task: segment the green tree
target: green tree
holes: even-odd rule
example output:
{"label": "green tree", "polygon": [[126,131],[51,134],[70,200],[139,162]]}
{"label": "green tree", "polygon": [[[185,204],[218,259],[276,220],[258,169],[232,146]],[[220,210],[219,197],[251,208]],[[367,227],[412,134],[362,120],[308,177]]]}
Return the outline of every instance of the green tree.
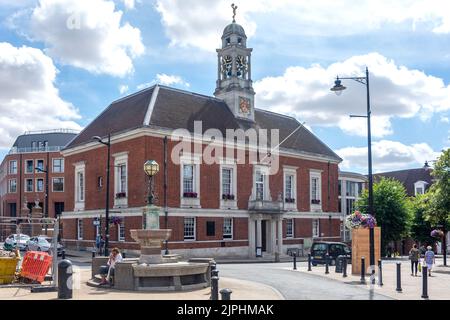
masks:
{"label": "green tree", "polygon": [[430,222],[434,226],[441,226],[445,232],[443,241],[444,257],[444,265],[447,265],[446,260],[446,245],[445,236],[449,228],[450,216],[450,148],[443,151],[435,164],[432,174],[435,180],[435,181],[428,191],[429,197],[425,214],[425,219]]}
{"label": "green tree", "polygon": [[450,147],[442,153],[435,164],[432,175],[435,181],[429,190],[430,195],[429,200],[429,205],[427,206],[426,215],[427,220],[434,225],[438,225],[446,222],[448,223],[450,219]]}
{"label": "green tree", "polygon": [[422,195],[418,195],[414,198],[411,198],[410,201],[413,219],[411,229],[411,235],[413,239],[422,243],[423,244],[431,245],[437,242],[435,238],[431,237],[430,233],[432,229],[432,226],[430,222],[426,220],[426,213],[428,209],[428,206],[430,194],[428,193]]}
{"label": "green tree", "polygon": [[[373,189],[374,214],[377,221],[377,226],[381,227],[381,253],[385,256],[387,244],[391,241],[397,241],[409,235],[410,229],[412,222],[411,206],[404,187],[399,181],[388,178],[382,178],[379,182],[374,184]],[[366,189],[361,198],[357,201],[356,206],[358,210],[364,213],[368,213],[368,190]]]}

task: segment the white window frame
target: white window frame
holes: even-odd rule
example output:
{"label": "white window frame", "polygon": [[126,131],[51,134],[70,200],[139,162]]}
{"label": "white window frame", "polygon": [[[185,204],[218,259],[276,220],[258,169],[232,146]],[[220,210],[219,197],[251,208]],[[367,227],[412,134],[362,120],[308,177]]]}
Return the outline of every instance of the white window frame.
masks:
{"label": "white window frame", "polygon": [[[74,195],[75,197],[75,206],[74,211],[84,210],[85,205],[86,185],[85,163],[85,162],[74,163],[75,169],[74,171],[75,179],[74,178],[75,184]],[[80,197],[78,193],[79,193],[79,178],[78,178],[80,173],[83,174],[83,189],[82,200]]]}
{"label": "white window frame", "polygon": [[[236,159],[231,159],[225,158],[220,161],[219,175],[220,177],[220,193],[219,193],[221,209],[237,209],[237,199],[238,195],[237,188],[237,170]],[[222,195],[224,194],[223,189],[223,178],[222,173],[223,169],[229,169],[232,171],[231,178],[231,194],[234,195],[234,200],[226,200],[222,199]]]}
{"label": "white window frame", "polygon": [[[35,181],[35,188],[36,192],[45,192],[45,183],[43,178],[36,178]],[[39,185],[38,182],[41,181],[42,181],[42,189],[39,189],[38,186]]]}
{"label": "white window frame", "polygon": [[[17,179],[9,179],[8,182],[8,193],[17,193]],[[11,191],[11,184],[14,180],[15,182],[15,191]]]}
{"label": "white window frame", "polygon": [[[295,230],[295,223],[293,218],[288,218],[290,219],[286,219],[286,238],[294,238]],[[289,230],[288,226],[290,222],[291,224],[291,231],[289,234]]]}
{"label": "white window frame", "polygon": [[77,239],[79,240],[83,240],[84,232],[84,230],[83,219],[77,219]]}
{"label": "white window frame", "polygon": [[[64,158],[52,158],[52,172],[55,173],[64,173],[64,167],[65,163],[64,162]],[[55,171],[55,160],[60,160],[61,166],[61,171]]]}
{"label": "white window frame", "polygon": [[[16,160],[10,160],[8,166],[8,172],[10,175],[15,174],[17,174],[18,166],[17,168],[18,164],[18,161]],[[15,163],[15,169],[13,170],[11,170],[11,164],[14,163]]]}
{"label": "white window frame", "polygon": [[254,165],[253,168],[253,183],[252,198],[253,200],[257,200],[257,193],[256,176],[258,171],[260,171],[264,177],[263,182],[263,199],[258,199],[259,202],[260,200],[267,201],[271,201],[270,191],[269,187],[270,185],[269,181],[270,177],[269,173],[269,169],[267,166],[259,165]]}
{"label": "white window frame", "polygon": [[[310,169],[310,179],[309,177],[310,185],[309,191],[310,197],[310,205],[311,211],[322,211],[322,181],[321,177],[322,173],[322,170],[316,170]],[[313,190],[312,183],[313,179],[318,179],[318,185],[316,190],[318,190],[316,196],[316,200],[320,200],[319,204],[314,204],[312,203],[313,197]]]}
{"label": "white window frame", "polygon": [[45,170],[45,163],[44,159],[35,159],[34,165],[35,164],[34,168],[34,172],[37,173],[43,173],[43,171],[40,171],[35,168],[38,168],[38,164],[41,160],[42,162],[42,168],[40,169]]}
{"label": "white window frame", "polygon": [[[65,187],[64,183],[65,185],[64,177],[53,177],[52,180],[52,192],[64,192]],[[54,180],[57,179],[62,179],[63,189],[62,191],[58,191],[54,189]]]}
{"label": "white window frame", "polygon": [[[318,219],[313,219],[312,222],[312,237],[315,238],[319,238],[320,236],[320,220]],[[316,233],[314,232],[317,231]]]}
{"label": "white window frame", "polygon": [[422,188],[422,195],[423,193],[424,195],[426,186],[428,183],[424,181],[420,181],[420,180],[414,183],[414,195],[416,196],[418,195],[417,190],[418,188]]}
{"label": "white window frame", "polygon": [[[29,193],[34,192],[34,183],[32,178],[25,178],[24,188],[24,192]],[[31,189],[29,192],[27,189],[28,185],[27,181],[28,183],[28,179],[29,180],[33,181],[31,183]]]}
{"label": "white window frame", "polygon": [[[118,241],[120,242],[124,242],[125,240],[126,235],[125,234],[125,220],[126,219],[122,218],[121,223],[117,225],[118,236]],[[122,234],[122,230],[123,232],[123,237]]]}
{"label": "white window frame", "polygon": [[[183,230],[183,237],[184,241],[195,241],[196,239],[196,217],[188,216],[186,216],[182,219],[184,219]],[[186,219],[193,219],[193,236],[191,239],[190,235],[187,239],[185,230],[186,226]]]}
{"label": "white window frame", "polygon": [[[201,208],[200,201],[201,191],[200,184],[200,180],[201,160],[200,156],[192,154],[181,155],[180,160],[180,207],[187,208]],[[197,194],[197,198],[192,198],[184,197],[184,187],[183,183],[184,179],[184,165],[193,165],[193,192]]]}
{"label": "white window frame", "polygon": [[[233,239],[233,235],[234,221],[233,217],[224,217],[223,228],[223,240],[231,240]],[[230,233],[225,233],[225,220],[230,220],[231,222],[231,229]],[[225,237],[225,236],[229,236],[230,237]]]}
{"label": "white window frame", "polygon": [[[298,198],[297,195],[298,195],[297,190],[297,167],[283,166],[283,201],[285,210],[293,211],[297,209]],[[295,203],[287,203],[286,200],[286,188],[287,176],[292,176],[291,191],[291,195],[294,200],[295,198]]]}
{"label": "white window frame", "polygon": [[[35,166],[34,165],[35,163],[34,159],[25,159],[25,172],[26,174],[30,174],[34,173],[35,169],[34,170]],[[31,161],[32,162],[31,171],[28,171],[28,161]]]}
{"label": "white window frame", "polygon": [[[128,152],[117,153],[112,155],[114,158],[114,208],[124,207],[128,207],[128,182],[129,178],[128,173]],[[125,166],[125,197],[119,198],[116,197],[116,194],[124,191],[120,191],[121,185],[120,166]]]}

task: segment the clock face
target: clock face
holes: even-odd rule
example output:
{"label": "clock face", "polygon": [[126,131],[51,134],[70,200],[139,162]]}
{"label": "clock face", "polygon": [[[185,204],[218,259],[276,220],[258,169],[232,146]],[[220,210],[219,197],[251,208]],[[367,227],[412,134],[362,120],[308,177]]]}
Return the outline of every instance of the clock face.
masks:
{"label": "clock face", "polygon": [[251,108],[250,103],[250,99],[242,97],[239,97],[239,109],[240,113],[246,115],[250,114],[250,110]]}
{"label": "clock face", "polygon": [[246,57],[244,56],[237,56],[236,58],[236,62],[237,76],[239,77],[244,75],[247,70],[247,64]]}
{"label": "clock face", "polygon": [[222,69],[222,73],[223,73],[225,77],[230,77],[232,74],[232,57],[228,55],[222,57],[222,66],[221,64]]}

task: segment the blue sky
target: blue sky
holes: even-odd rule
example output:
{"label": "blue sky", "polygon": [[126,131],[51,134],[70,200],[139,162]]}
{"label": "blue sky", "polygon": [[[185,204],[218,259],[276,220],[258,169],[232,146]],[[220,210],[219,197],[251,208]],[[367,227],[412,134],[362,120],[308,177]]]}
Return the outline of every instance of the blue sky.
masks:
{"label": "blue sky", "polygon": [[[344,82],[348,89],[339,98],[329,91],[335,76],[362,76],[366,65],[370,69],[373,124],[373,154],[375,171],[387,171],[421,166],[425,160],[434,160],[442,149],[450,147],[450,5],[445,1],[399,0],[395,2],[384,0],[349,1],[302,1],[234,0],[238,7],[236,21],[244,26],[248,37],[248,46],[253,48],[252,61],[252,76],[256,93],[256,107],[292,115],[302,122],[344,159],[341,169],[366,173],[366,127],[363,119],[349,119],[348,114],[365,113],[365,88],[356,82]],[[16,136],[24,131],[65,127],[79,129],[86,125],[114,100],[156,82],[211,96],[215,88],[217,56],[214,49],[219,47],[222,30],[231,20],[231,0],[199,0],[193,1],[171,0],[40,0],[19,0],[15,2],[0,0],[0,149],[0,157],[8,151]]]}

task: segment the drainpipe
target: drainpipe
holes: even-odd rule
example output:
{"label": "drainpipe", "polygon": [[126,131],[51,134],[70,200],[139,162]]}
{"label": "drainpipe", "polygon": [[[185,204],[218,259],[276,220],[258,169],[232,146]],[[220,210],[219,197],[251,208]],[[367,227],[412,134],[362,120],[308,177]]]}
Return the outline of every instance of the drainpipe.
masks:
{"label": "drainpipe", "polygon": [[[164,140],[164,200],[165,220],[165,229],[169,228],[168,227],[168,209],[167,188],[168,172],[167,163],[167,142],[168,138],[169,137],[165,136],[163,142]],[[169,239],[165,240],[165,255],[169,254],[168,245],[168,240]]]}

